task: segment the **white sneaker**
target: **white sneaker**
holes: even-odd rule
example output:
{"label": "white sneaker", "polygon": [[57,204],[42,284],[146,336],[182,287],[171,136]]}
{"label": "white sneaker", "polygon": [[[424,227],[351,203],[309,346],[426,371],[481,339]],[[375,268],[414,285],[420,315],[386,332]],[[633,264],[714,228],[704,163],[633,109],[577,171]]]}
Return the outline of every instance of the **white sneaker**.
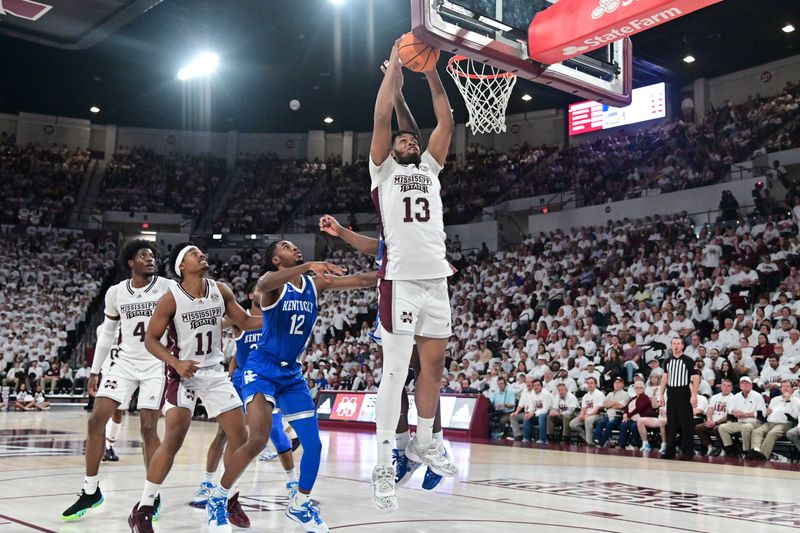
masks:
{"label": "white sneaker", "polygon": [[278,453],[276,451],[269,449],[265,449],[258,457],[259,462],[260,461],[271,461],[278,457]]}
{"label": "white sneaker", "polygon": [[425,447],[421,447],[415,435],[409,443],[405,452],[407,457],[414,461],[428,465],[436,474],[447,477],[454,477],[458,475],[458,469],[448,456],[440,450],[437,442],[433,440]]}
{"label": "white sneaker", "polygon": [[215,487],[213,483],[202,481],[199,489],[195,495],[190,505],[200,508],[200,507],[205,508],[206,505],[211,494]]}
{"label": "white sneaker", "polygon": [[636,447],[632,445],[629,445],[624,448],[628,451],[636,451],[637,448]]}
{"label": "white sneaker", "polygon": [[298,492],[299,484],[298,480],[293,482],[287,482],[285,486],[289,499],[292,500]]}
{"label": "white sneaker", "polygon": [[718,457],[722,458],[725,457],[726,457],[726,451],[723,449],[722,449]]}
{"label": "white sneaker", "polygon": [[399,506],[395,492],[395,469],[390,465],[385,466],[377,465],[374,469],[372,475],[373,497],[373,501],[377,509],[382,512],[393,512],[397,510]]}
{"label": "white sneaker", "polygon": [[659,450],[660,453],[665,453],[666,449],[667,449],[667,445],[663,443],[662,443]]}
{"label": "white sneaker", "polygon": [[301,504],[297,502],[297,494],[292,500],[289,507],[285,511],[286,516],[303,527],[305,532],[314,533],[329,533],[329,528],[320,516],[319,508],[313,505],[311,501],[307,500]]}
{"label": "white sneaker", "polygon": [[786,457],[782,455],[776,453],[772,453],[769,459],[771,462],[784,463],[790,463],[790,460]]}

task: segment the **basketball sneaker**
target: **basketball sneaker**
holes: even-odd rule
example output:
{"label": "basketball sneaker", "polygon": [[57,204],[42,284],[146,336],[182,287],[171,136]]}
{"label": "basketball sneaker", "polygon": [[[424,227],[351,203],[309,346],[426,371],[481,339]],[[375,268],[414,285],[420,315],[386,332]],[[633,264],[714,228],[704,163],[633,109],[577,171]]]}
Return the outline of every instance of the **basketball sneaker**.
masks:
{"label": "basketball sneaker", "polygon": [[250,527],[250,520],[244,511],[239,501],[239,495],[238,491],[235,495],[228,499],[227,508],[229,522],[239,528],[246,529]]}
{"label": "basketball sneaker", "polygon": [[298,492],[299,486],[299,481],[293,481],[291,482],[287,482],[285,486],[288,495],[290,500],[292,500]]}
{"label": "basketball sneaker", "polygon": [[447,477],[455,477],[458,473],[458,469],[448,456],[440,450],[436,441],[432,440],[426,447],[420,446],[416,434],[411,440],[406,450],[406,454],[411,460],[428,465],[435,473]]}
{"label": "basketball sneaker", "polygon": [[138,502],[134,507],[128,518],[128,523],[132,533],[154,533],[152,525],[152,519],[154,512],[154,506],[144,506],[140,507]]}
{"label": "basketball sneaker", "polygon": [[200,487],[193,499],[189,504],[190,506],[198,508],[205,508],[207,501],[215,487],[216,486],[212,483],[204,481],[200,483]]}
{"label": "basketball sneaker", "polygon": [[278,453],[276,451],[272,450],[265,450],[259,455],[258,460],[261,461],[271,461],[278,457]]}
{"label": "basketball sneaker", "polygon": [[373,496],[373,502],[378,510],[384,512],[392,512],[398,510],[398,503],[395,491],[395,469],[391,466],[385,466],[377,465],[374,469],[372,474]]}
{"label": "basketball sneaker", "polygon": [[305,532],[312,533],[329,533],[329,528],[320,516],[319,508],[313,505],[312,501],[307,499],[302,505],[298,501],[298,494],[295,494],[285,512],[286,516],[303,527]]}
{"label": "basketball sneaker", "polygon": [[154,507],[153,522],[157,521],[159,517],[162,506],[162,504],[160,494],[158,494],[155,499],[154,503]]}
{"label": "basketball sneaker", "polygon": [[652,451],[652,448],[650,444],[646,442],[641,446],[640,451],[644,453],[647,453]]}
{"label": "basketball sneaker", "polygon": [[106,461],[115,462],[119,461],[119,457],[116,454],[113,448],[114,447],[110,447],[105,450],[105,452],[102,461]]}
{"label": "basketball sneaker", "polygon": [[75,503],[62,513],[61,518],[65,521],[73,521],[82,518],[88,511],[88,510],[96,508],[103,504],[104,499],[98,485],[98,487],[94,494],[86,494],[84,489],[82,490],[76,503]]}
{"label": "basketball sneaker", "polygon": [[415,472],[421,465],[420,463],[410,460],[403,451],[394,448],[393,453],[393,462],[395,466],[395,484],[401,486],[408,482]]}
{"label": "basketball sneaker", "polygon": [[209,531],[215,533],[231,533],[232,529],[228,520],[227,507],[227,499],[210,497],[206,505],[207,521]]}
{"label": "basketball sneaker", "polygon": [[[422,489],[431,491],[435,490],[440,484],[443,479],[443,477],[432,470],[431,467],[427,467],[423,481],[422,485]],[[440,451],[447,457],[448,453],[446,449],[442,444],[440,447]]]}

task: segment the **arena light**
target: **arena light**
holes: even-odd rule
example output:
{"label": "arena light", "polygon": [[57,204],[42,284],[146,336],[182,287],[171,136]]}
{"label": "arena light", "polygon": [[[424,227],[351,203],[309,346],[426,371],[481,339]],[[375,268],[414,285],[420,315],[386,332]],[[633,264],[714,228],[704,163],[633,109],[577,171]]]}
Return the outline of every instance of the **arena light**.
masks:
{"label": "arena light", "polygon": [[331,124],[335,121],[334,120],[333,118],[328,116],[323,119],[323,122],[326,124]]}
{"label": "arena light", "polygon": [[222,234],[213,234],[212,237],[213,240],[222,240]]}
{"label": "arena light", "polygon": [[527,102],[532,100],[532,96],[528,94],[524,94],[521,98],[523,101]]}
{"label": "arena light", "polygon": [[91,106],[93,107],[90,107],[89,111],[94,114],[98,114],[101,111],[99,107],[95,106]]}
{"label": "arena light", "polygon": [[255,234],[251,234],[250,236],[251,240],[255,240],[257,239],[257,235]]}
{"label": "arena light", "polygon": [[331,3],[336,6],[340,6],[344,4],[344,0],[330,0]]}
{"label": "arena light", "polygon": [[691,55],[688,55],[684,57],[683,60],[685,63],[690,64],[696,61],[695,57]]}
{"label": "arena light", "polygon": [[198,77],[209,76],[215,72],[219,63],[219,58],[217,54],[211,53],[203,53],[195,58],[192,62],[180,69],[177,74],[177,78],[182,81],[184,81]]}
{"label": "arena light", "polygon": [[156,231],[148,230],[142,230],[141,233],[143,235],[150,235],[154,236],[158,234],[157,233]]}
{"label": "arena light", "polygon": [[785,26],[780,29],[785,33],[791,33],[795,31],[795,27],[791,24],[786,24]]}

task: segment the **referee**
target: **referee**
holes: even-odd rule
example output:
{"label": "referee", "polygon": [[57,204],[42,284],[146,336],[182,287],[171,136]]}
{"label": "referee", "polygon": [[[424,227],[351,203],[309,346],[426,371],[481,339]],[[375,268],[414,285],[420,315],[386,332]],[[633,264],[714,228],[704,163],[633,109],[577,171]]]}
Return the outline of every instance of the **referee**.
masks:
{"label": "referee", "polygon": [[684,348],[684,340],[680,337],[671,339],[672,356],[666,362],[665,372],[662,377],[660,388],[660,395],[661,405],[665,405],[665,389],[668,394],[666,435],[667,433],[666,449],[662,454],[662,458],[669,459],[676,456],[676,438],[678,431],[681,435],[681,460],[691,460],[694,455],[694,435],[693,406],[697,406],[697,393],[700,381],[700,377],[694,365],[694,361],[688,356],[683,354]]}

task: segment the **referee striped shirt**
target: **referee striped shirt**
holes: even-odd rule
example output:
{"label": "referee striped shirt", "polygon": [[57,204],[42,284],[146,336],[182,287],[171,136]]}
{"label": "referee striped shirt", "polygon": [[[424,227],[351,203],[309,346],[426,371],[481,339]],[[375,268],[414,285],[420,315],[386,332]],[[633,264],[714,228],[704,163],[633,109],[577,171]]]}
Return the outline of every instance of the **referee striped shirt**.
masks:
{"label": "referee striped shirt", "polygon": [[694,361],[686,355],[677,358],[673,356],[668,359],[666,366],[666,372],[668,376],[668,380],[667,384],[669,388],[685,388],[689,386],[691,382],[691,376],[699,374],[694,366]]}

